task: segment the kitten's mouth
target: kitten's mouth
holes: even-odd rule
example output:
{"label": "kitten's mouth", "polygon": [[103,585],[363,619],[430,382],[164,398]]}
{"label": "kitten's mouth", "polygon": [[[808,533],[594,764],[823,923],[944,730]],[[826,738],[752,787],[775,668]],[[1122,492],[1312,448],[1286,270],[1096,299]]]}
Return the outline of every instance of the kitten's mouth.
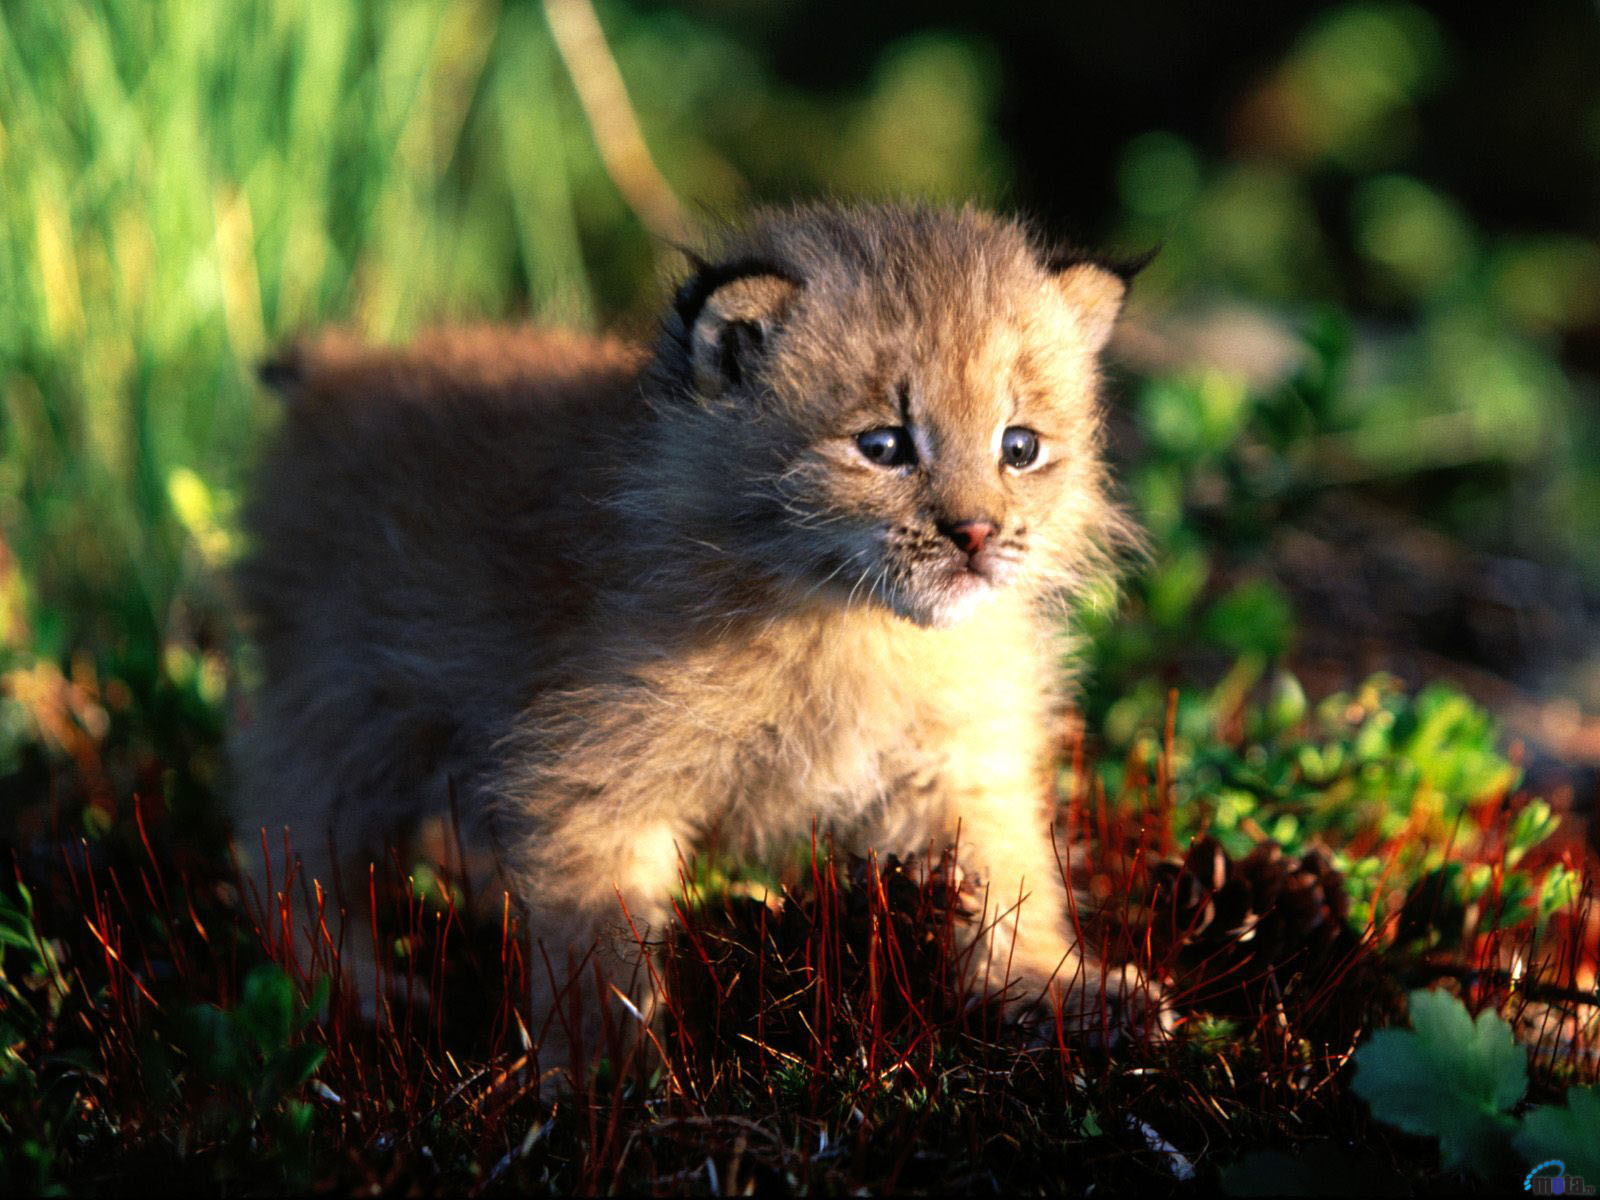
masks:
{"label": "kitten's mouth", "polygon": [[822,585],[813,584],[807,595],[814,595],[819,588],[833,583],[835,595],[843,597],[846,608],[862,603],[881,605],[903,618],[925,627],[946,627],[957,623],[976,612],[987,598],[1003,590],[1017,577],[1022,565],[1022,551],[1013,547],[988,548],[976,555],[960,554],[951,546],[946,554],[936,551],[919,556],[875,555],[869,568],[856,565],[869,559],[860,551],[825,570]]}
{"label": "kitten's mouth", "polygon": [[972,556],[959,555],[951,559],[943,566],[943,573],[952,579],[963,578],[982,581],[992,586],[1002,586],[1014,576],[1019,566],[1019,558],[1011,554],[1001,554],[986,550]]}
{"label": "kitten's mouth", "polygon": [[1012,565],[986,554],[969,558],[965,556],[944,560],[924,567],[916,594],[903,614],[922,624],[932,626],[950,626],[969,616],[986,597],[1001,589],[1011,576]]}
{"label": "kitten's mouth", "polygon": [[980,560],[956,561],[942,567],[937,577],[949,587],[981,587],[998,583],[993,564]]}
{"label": "kitten's mouth", "polygon": [[952,569],[939,581],[940,589],[947,597],[957,600],[980,596],[994,589],[995,581],[987,574],[978,568],[969,564]]}
{"label": "kitten's mouth", "polygon": [[968,576],[975,577],[991,584],[1003,583],[1004,567],[998,560],[983,554],[955,564],[952,573],[958,576]]}

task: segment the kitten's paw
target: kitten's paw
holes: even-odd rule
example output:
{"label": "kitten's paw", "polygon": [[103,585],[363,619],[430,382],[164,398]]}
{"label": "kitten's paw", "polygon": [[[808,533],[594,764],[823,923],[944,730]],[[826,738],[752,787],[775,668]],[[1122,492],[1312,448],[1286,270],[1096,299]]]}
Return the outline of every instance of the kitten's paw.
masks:
{"label": "kitten's paw", "polygon": [[984,897],[980,878],[963,869],[949,850],[937,857],[913,855],[905,859],[891,858],[888,870],[903,873],[918,890],[930,890],[943,899],[958,922],[969,924],[979,919],[983,909]]}
{"label": "kitten's paw", "polygon": [[1086,1044],[1098,1049],[1112,1049],[1127,1039],[1158,1042],[1169,1036],[1174,1027],[1174,1014],[1163,986],[1131,964],[1087,974],[1067,985],[1056,982],[1033,993],[1025,993],[1008,1015],[1034,1044],[1054,1044],[1058,1034],[1069,1043]]}

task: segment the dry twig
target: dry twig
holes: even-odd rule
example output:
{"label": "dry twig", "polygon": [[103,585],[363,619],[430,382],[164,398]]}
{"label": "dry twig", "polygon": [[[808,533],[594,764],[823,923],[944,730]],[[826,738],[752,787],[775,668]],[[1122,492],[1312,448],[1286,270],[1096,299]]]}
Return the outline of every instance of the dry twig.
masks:
{"label": "dry twig", "polygon": [[544,9],[556,46],[568,71],[595,138],[605,169],[627,203],[653,235],[672,245],[683,242],[690,229],[683,207],[651,156],[620,73],[590,0],[544,0]]}

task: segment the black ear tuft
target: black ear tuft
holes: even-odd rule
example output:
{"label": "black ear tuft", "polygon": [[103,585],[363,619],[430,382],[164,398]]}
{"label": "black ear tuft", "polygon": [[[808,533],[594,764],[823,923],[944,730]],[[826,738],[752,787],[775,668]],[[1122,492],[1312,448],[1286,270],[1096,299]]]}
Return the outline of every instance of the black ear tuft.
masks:
{"label": "black ear tuft", "polygon": [[689,336],[708,298],[719,289],[741,278],[757,276],[772,276],[798,286],[801,282],[794,272],[781,265],[766,260],[745,258],[715,265],[709,264],[695,255],[690,255],[696,272],[678,288],[674,298],[674,309],[685,337]]}
{"label": "black ear tuft", "polygon": [[691,388],[701,399],[712,399],[730,388],[746,385],[763,358],[772,334],[781,327],[802,284],[792,272],[771,262],[747,258],[702,269],[678,291],[675,301],[676,328],[671,332],[686,367]]}
{"label": "black ear tuft", "polygon": [[1162,249],[1162,243],[1157,244],[1139,253],[1117,256],[1110,256],[1102,260],[1102,265],[1120,278],[1126,284],[1131,284],[1133,280],[1155,261]]}
{"label": "black ear tuft", "polygon": [[1155,260],[1163,247],[1159,244],[1138,254],[1120,255],[1094,253],[1071,246],[1059,246],[1043,250],[1040,255],[1041,265],[1051,274],[1060,274],[1073,267],[1086,265],[1097,267],[1115,276],[1125,284],[1131,284],[1134,278]]}
{"label": "black ear tuft", "polygon": [[1039,260],[1062,297],[1076,313],[1076,320],[1084,345],[1095,354],[1105,347],[1124,304],[1133,278],[1153,259],[1155,250],[1133,257],[1118,257],[1094,254],[1071,247],[1058,247],[1039,254]]}

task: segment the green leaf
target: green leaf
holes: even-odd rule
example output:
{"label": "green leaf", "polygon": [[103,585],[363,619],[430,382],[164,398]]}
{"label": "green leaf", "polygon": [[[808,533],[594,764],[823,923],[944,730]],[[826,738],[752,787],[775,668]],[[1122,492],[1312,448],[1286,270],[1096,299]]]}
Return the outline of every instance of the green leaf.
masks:
{"label": "green leaf", "polygon": [[297,1088],[310,1078],[325,1059],[327,1052],[325,1047],[311,1043],[302,1043],[283,1049],[274,1054],[268,1063],[255,1097],[258,1104],[265,1107],[276,1103],[279,1098]]}
{"label": "green leaf", "polygon": [[1255,653],[1269,659],[1278,657],[1286,650],[1293,633],[1294,623],[1292,608],[1281,587],[1271,580],[1263,578],[1246,581],[1238,585],[1216,602],[1205,616],[1202,627],[1205,636],[1219,645],[1241,654]]}
{"label": "green leaf", "polygon": [[1507,853],[1506,857],[1508,865],[1515,865],[1527,851],[1552,834],[1560,823],[1545,800],[1532,799],[1517,811],[1506,834]]}
{"label": "green leaf", "polygon": [[284,1130],[293,1140],[303,1140],[309,1130],[315,1114],[313,1106],[305,1101],[290,1101],[285,1107],[283,1117]]}
{"label": "green leaf", "polygon": [[230,1081],[247,1068],[248,1056],[240,1041],[237,1029],[229,1014],[212,1005],[198,1005],[189,1010],[185,1041],[186,1047],[196,1060],[202,1071],[208,1078],[218,1081]]}
{"label": "green leaf", "polygon": [[311,994],[306,1004],[299,1008],[295,1024],[297,1031],[318,1018],[327,1005],[331,994],[331,978],[327,976],[320,976],[313,982]]}
{"label": "green leaf", "polygon": [[1280,671],[1275,675],[1266,713],[1268,736],[1278,736],[1288,732],[1304,720],[1308,707],[1305,693],[1298,679],[1288,671]]}
{"label": "green leaf", "polygon": [[1210,575],[1210,561],[1203,548],[1195,544],[1181,548],[1176,548],[1148,574],[1144,584],[1150,618],[1161,629],[1179,629],[1188,621]]}
{"label": "green leaf", "polygon": [[1557,1158],[1564,1164],[1565,1174],[1582,1176],[1589,1184],[1600,1183],[1600,1086],[1569,1089],[1564,1106],[1544,1105],[1528,1111],[1514,1140],[1515,1148],[1531,1165]]}
{"label": "green leaf", "polygon": [[1511,872],[1504,876],[1498,895],[1494,897],[1494,903],[1487,907],[1481,927],[1486,930],[1511,928],[1531,918],[1535,913],[1533,898],[1533,883],[1525,873]]}
{"label": "green leaf", "polygon": [[283,970],[275,965],[265,964],[252,970],[245,980],[238,1015],[239,1023],[250,1032],[260,1049],[269,1053],[286,1045],[293,1031],[296,1003],[293,984]]}
{"label": "green leaf", "polygon": [[1414,991],[1410,996],[1411,1030],[1379,1030],[1356,1052],[1355,1090],[1370,1105],[1375,1117],[1408,1133],[1437,1136],[1446,1169],[1469,1169],[1489,1180],[1502,1168],[1514,1122],[1503,1112],[1521,1100],[1527,1088],[1526,1053],[1516,1044],[1509,1026],[1497,1013],[1485,1010],[1474,1020],[1459,1000],[1443,992]]}
{"label": "green leaf", "polygon": [[1540,885],[1538,905],[1538,915],[1541,923],[1548,920],[1557,911],[1574,906],[1581,895],[1583,876],[1578,872],[1558,863],[1550,868]]}

